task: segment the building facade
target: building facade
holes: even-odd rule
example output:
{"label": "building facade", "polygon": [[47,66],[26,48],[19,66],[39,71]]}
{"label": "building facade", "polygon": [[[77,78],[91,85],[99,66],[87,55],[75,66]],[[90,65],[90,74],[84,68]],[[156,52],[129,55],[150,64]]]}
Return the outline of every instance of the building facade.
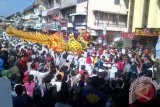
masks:
{"label": "building facade", "polygon": [[[8,21],[11,25],[12,26],[17,27],[21,25],[22,25],[22,14],[19,12],[17,12],[13,14],[6,17],[6,22],[8,19]],[[6,23],[7,25],[7,22]]]}
{"label": "building facade", "polygon": [[44,31],[48,31],[51,30],[55,31],[59,30],[59,21],[58,21],[60,14],[60,7],[61,1],[59,0],[42,0],[43,4],[43,5],[45,8],[45,10],[43,10],[42,15],[43,19],[42,24],[43,22],[43,27]]}
{"label": "building facade", "polygon": [[[46,8],[47,9],[42,12],[43,20],[44,24],[47,24],[46,29],[47,30],[51,29],[52,30],[66,30],[70,28],[74,31],[76,30],[83,29],[88,31],[94,36],[98,36],[104,33],[104,29],[106,33],[107,32],[114,32],[116,36],[117,34],[119,35],[121,31],[123,31],[127,30],[127,8],[128,4],[126,4],[126,0],[43,0],[43,3]],[[63,21],[66,24],[62,24]],[[57,21],[56,19],[58,18],[59,20]]]}
{"label": "building facade", "polygon": [[128,0],[129,2],[128,23],[128,30],[132,32],[135,32],[135,28],[160,28],[160,22],[159,24],[160,14],[160,0]]}
{"label": "building facade", "polygon": [[[136,28],[142,29],[146,30],[151,28],[153,30],[156,28],[160,28],[160,20],[159,22],[160,16],[160,0],[128,0],[129,2],[128,19],[127,27],[129,32],[135,32],[136,34]],[[151,46],[155,46],[156,40],[159,38],[153,37],[148,37],[147,35],[141,36],[143,35],[136,35],[135,39],[132,41],[131,41],[133,46],[134,44],[135,46],[136,42],[141,42],[139,43],[147,47],[151,48]]]}
{"label": "building facade", "polygon": [[88,3],[88,13],[87,20],[88,18],[87,25],[87,26],[90,32],[94,32],[92,33],[96,36],[103,34],[107,34],[109,32],[116,36],[120,36],[120,32],[125,31],[127,31],[127,5],[125,1],[126,0],[89,0]]}
{"label": "building facade", "polygon": [[41,30],[42,28],[42,11],[45,10],[45,9],[41,1],[37,0],[38,1],[33,2],[31,6],[30,6],[25,9],[24,8],[23,15],[23,22],[24,20],[23,25],[25,28],[29,28],[37,30]]}

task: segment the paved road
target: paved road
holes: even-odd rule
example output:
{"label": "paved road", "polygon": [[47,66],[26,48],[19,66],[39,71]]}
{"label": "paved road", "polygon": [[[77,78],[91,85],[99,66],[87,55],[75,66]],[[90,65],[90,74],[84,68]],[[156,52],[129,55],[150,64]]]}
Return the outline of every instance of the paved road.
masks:
{"label": "paved road", "polygon": [[10,80],[3,78],[0,77],[0,107],[13,107],[12,98],[11,92],[12,93],[11,89],[11,85]]}

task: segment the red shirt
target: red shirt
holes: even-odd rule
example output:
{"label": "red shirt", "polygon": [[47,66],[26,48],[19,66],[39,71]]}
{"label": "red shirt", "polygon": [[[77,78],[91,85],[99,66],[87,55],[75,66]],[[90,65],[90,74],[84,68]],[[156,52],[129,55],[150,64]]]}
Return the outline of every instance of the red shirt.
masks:
{"label": "red shirt", "polygon": [[88,64],[92,64],[92,61],[90,57],[87,57],[86,62]]}
{"label": "red shirt", "polygon": [[124,65],[122,61],[121,61],[117,63],[118,67],[118,70],[124,70]]}
{"label": "red shirt", "polygon": [[52,58],[51,57],[47,57],[47,62],[51,62]]}
{"label": "red shirt", "polygon": [[20,59],[20,66],[25,67],[27,67],[27,61],[29,60],[25,57],[26,58]]}
{"label": "red shirt", "polygon": [[29,49],[27,52],[27,57],[30,57],[32,53]]}

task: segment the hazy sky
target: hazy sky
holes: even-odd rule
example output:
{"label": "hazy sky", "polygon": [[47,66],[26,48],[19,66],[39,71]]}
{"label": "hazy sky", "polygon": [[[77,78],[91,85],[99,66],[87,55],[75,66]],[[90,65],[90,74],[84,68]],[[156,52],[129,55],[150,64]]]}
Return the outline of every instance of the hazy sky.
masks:
{"label": "hazy sky", "polygon": [[33,1],[36,1],[34,0],[0,0],[0,16],[8,16],[16,12],[22,12],[23,10],[24,9],[32,4]]}

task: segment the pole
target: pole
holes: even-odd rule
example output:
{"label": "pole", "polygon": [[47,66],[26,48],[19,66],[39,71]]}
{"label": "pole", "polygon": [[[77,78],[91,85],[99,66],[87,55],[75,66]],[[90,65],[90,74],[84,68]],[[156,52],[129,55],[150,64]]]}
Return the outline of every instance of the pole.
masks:
{"label": "pole", "polygon": [[66,22],[67,21],[66,31],[66,38],[69,38],[67,36],[68,36],[67,32],[68,34],[68,24],[69,22],[67,18]]}
{"label": "pole", "polygon": [[87,1],[87,5],[86,12],[87,12],[86,17],[86,30],[87,32],[88,24],[88,16],[89,4],[89,0]]}

